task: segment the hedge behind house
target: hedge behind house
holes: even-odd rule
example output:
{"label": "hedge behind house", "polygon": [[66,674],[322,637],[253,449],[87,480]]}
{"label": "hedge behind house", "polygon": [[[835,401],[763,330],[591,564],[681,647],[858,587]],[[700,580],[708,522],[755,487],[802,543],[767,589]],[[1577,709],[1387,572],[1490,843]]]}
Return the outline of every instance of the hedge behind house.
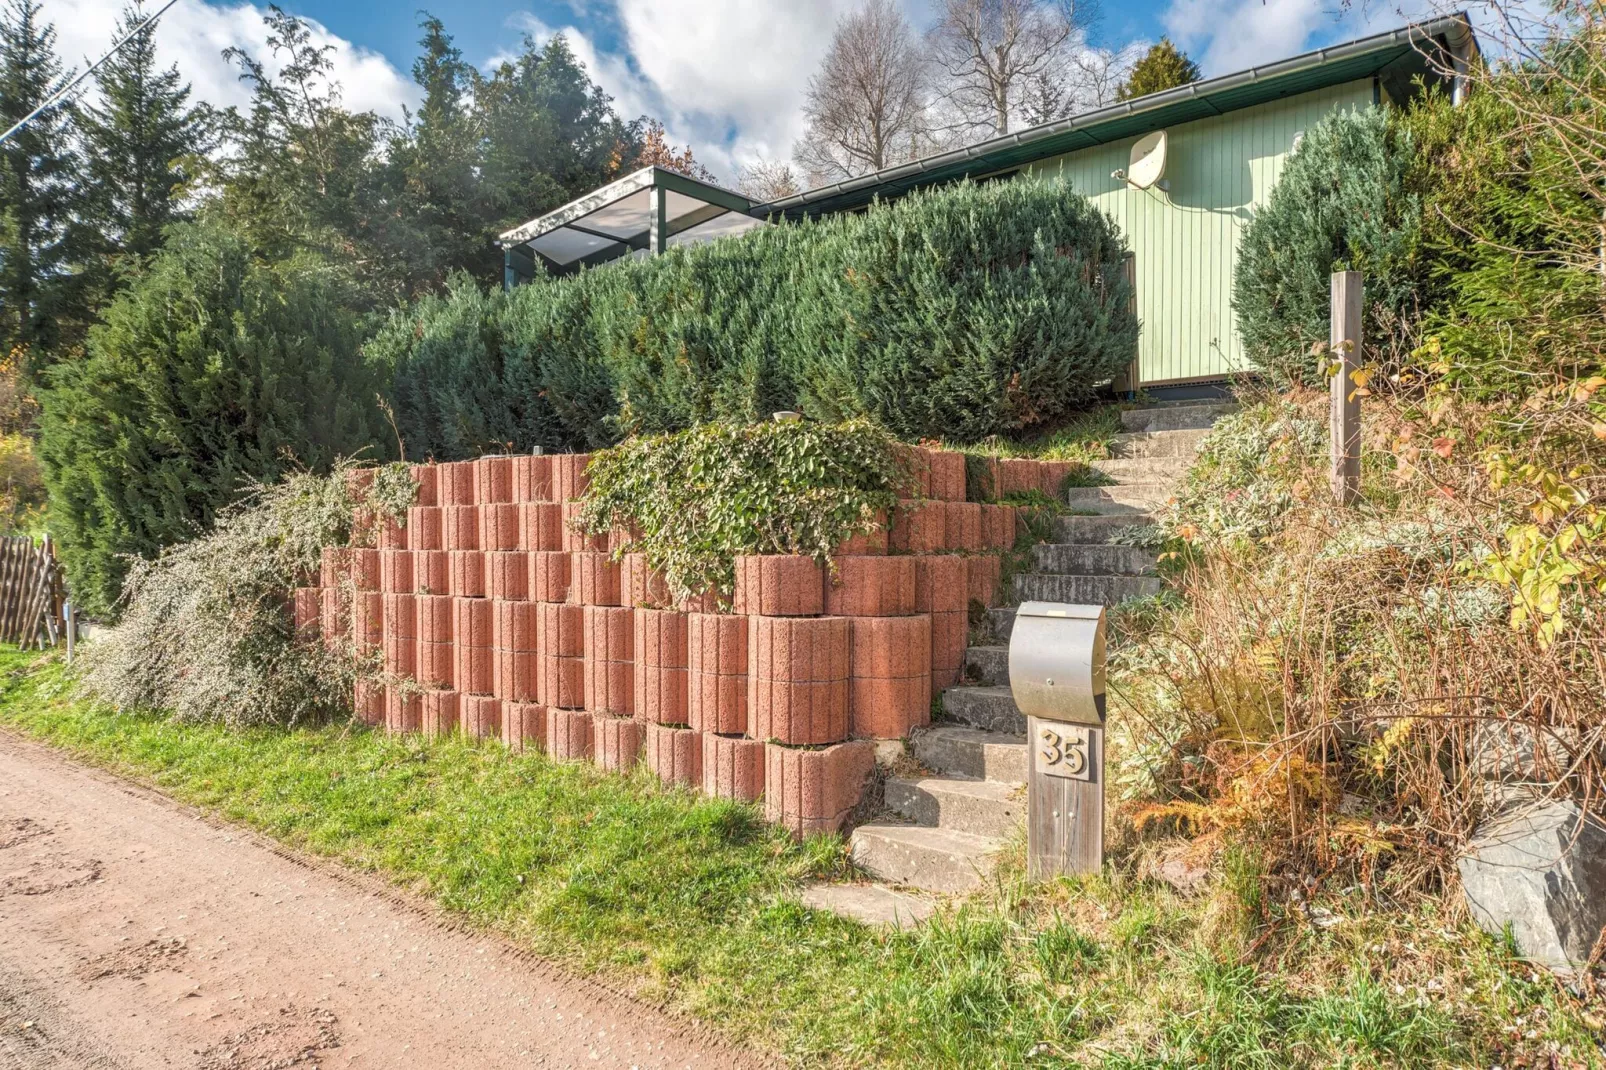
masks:
{"label": "hedge behind house", "polygon": [[636,432],[669,431],[712,420],[750,421],[787,407],[827,420],[869,415],[900,435],[972,439],[1039,426],[1083,403],[1133,357],[1138,330],[1118,268],[1125,249],[1116,224],[1060,182],[1019,180],[917,193],[860,214],[762,228],[744,236],[534,283],[504,295],[483,295],[468,284],[399,312],[370,344],[370,355],[394,368],[393,401],[409,457],[451,459],[498,447],[594,447]]}

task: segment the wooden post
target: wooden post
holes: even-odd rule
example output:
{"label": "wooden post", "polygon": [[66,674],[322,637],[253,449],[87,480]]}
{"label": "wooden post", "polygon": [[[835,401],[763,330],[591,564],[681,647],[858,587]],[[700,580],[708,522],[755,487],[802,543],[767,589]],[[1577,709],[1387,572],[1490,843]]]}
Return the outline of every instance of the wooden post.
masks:
{"label": "wooden post", "polygon": [[64,607],[66,646],[66,662],[71,665],[74,659],[77,625],[75,608],[72,602],[67,600]]}
{"label": "wooden post", "polygon": [[1066,874],[1099,873],[1103,859],[1103,823],[1105,796],[1104,728],[1051,721],[1032,716],[1028,718],[1028,877],[1035,880]]}
{"label": "wooden post", "polygon": [[1348,506],[1358,500],[1360,484],[1360,406],[1359,387],[1351,375],[1361,367],[1363,278],[1359,271],[1333,272],[1331,279],[1330,357],[1336,369],[1330,380],[1330,445],[1332,489],[1339,505]]}
{"label": "wooden post", "polygon": [[[1113,390],[1118,396],[1124,394],[1134,394],[1141,388],[1141,334],[1140,332],[1139,350],[1127,367],[1112,383]],[[1129,285],[1129,311],[1135,317],[1137,313],[1135,254],[1128,252],[1123,258],[1120,270],[1122,277]]]}

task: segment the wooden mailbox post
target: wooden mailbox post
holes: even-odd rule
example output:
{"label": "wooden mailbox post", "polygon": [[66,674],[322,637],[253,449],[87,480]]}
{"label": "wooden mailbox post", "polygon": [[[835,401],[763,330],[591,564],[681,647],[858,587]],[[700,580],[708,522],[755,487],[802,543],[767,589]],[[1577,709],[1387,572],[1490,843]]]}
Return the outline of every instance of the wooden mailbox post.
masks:
{"label": "wooden mailbox post", "polygon": [[1330,435],[1331,479],[1334,496],[1340,505],[1348,506],[1358,500],[1360,484],[1360,406],[1359,387],[1351,375],[1361,367],[1363,295],[1362,273],[1354,270],[1332,273],[1330,293],[1331,308],[1329,350],[1335,369],[1330,381]]}

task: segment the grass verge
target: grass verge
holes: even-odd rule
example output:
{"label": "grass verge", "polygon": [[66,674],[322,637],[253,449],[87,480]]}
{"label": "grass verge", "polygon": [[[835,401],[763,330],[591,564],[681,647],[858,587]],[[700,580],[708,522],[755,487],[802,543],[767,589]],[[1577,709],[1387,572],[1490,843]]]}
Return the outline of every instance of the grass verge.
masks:
{"label": "grass verge", "polygon": [[400,739],[349,727],[239,730],[108,711],[76,700],[56,658],[0,653],[0,724],[300,848],[385,877],[545,956],[709,1021],[735,1039],[781,1051],[800,1064],[920,1067],[1598,1066],[1594,1022],[1556,986],[1429,900],[1384,913],[1342,903],[1317,926],[1301,911],[1264,905],[1248,860],[1224,866],[1209,895],[1184,900],[1162,886],[1120,875],[1028,887],[1013,867],[985,894],[908,933],[876,931],[800,908],[790,893],[801,881],[842,872],[842,843],[830,837],[799,845],[764,824],[754,809],[661,788],[647,771],[626,779],[459,740]]}

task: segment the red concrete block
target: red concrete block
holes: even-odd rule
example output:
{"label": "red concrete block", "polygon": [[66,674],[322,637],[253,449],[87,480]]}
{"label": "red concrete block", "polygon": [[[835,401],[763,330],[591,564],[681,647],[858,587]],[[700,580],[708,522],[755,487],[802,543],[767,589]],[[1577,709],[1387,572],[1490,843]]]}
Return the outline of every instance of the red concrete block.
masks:
{"label": "red concrete block", "polygon": [[439,497],[438,504],[444,507],[455,506],[470,506],[476,504],[477,499],[474,461],[462,461],[437,465]]}
{"label": "red concrete block", "polygon": [[564,454],[552,456],[551,460],[555,499],[561,502],[568,502],[582,496],[589,485],[589,478],[585,470],[590,460],[590,454]]}
{"label": "red concrete block", "polygon": [[489,648],[492,644],[493,615],[492,602],[482,599],[459,597],[452,600],[452,632],[454,641],[465,646]]}
{"label": "red concrete block", "polygon": [[931,622],[928,615],[889,618],[860,618],[853,621],[852,638],[850,700],[850,734],[863,738],[904,738],[913,726],[930,723]]}
{"label": "red concrete block", "polygon": [[486,590],[484,563],[484,556],[479,550],[448,551],[448,591],[453,597],[466,598],[484,598]]}
{"label": "red concrete block", "polygon": [[585,653],[584,704],[589,712],[633,715],[635,708],[633,698],[633,609],[599,606],[584,606]]}
{"label": "red concrete block", "polygon": [[957,502],[944,502],[945,545],[947,549],[974,552],[980,552],[984,547],[982,524],[982,507],[979,503]]}
{"label": "red concrete block", "polygon": [[964,612],[941,612],[931,614],[932,642],[932,680],[933,694],[956,683],[963,663],[964,653],[968,640],[968,614]]}
{"label": "red concrete block", "polygon": [[414,578],[415,592],[419,594],[446,595],[451,593],[451,574],[450,565],[452,554],[441,550],[413,551]]}
{"label": "red concrete block", "polygon": [[931,646],[931,619],[928,614],[899,617],[874,617],[856,618],[851,621],[850,674],[856,678],[924,677],[929,673]]}
{"label": "red concrete block", "polygon": [[339,586],[350,577],[352,568],[352,550],[345,547],[330,547],[322,548],[320,557],[319,586],[323,588],[334,588]]}
{"label": "red concrete block", "polygon": [[422,730],[422,703],[420,694],[410,689],[404,690],[397,687],[385,687],[385,723],[387,731],[392,734],[416,733]]}
{"label": "red concrete block", "polygon": [[555,657],[580,658],[585,654],[584,625],[584,608],[579,606],[555,603],[539,603],[537,610],[537,648],[542,654]]}
{"label": "red concrete block", "polygon": [[570,584],[573,560],[570,553],[559,551],[535,551],[527,554],[529,572],[527,593],[530,600],[541,602],[563,602],[567,600]]}
{"label": "red concrete block", "polygon": [[941,450],[927,450],[928,479],[924,492],[927,497],[946,501],[963,502],[966,498],[966,462],[964,453]]}
{"label": "red concrete block", "polygon": [[798,837],[837,831],[860,801],[875,764],[874,744],[867,741],[854,741],[814,750],[796,749],[771,743],[766,745],[765,808],[767,819],[788,828]]}
{"label": "red concrete block", "polygon": [[387,593],[412,594],[414,590],[413,552],[406,550],[381,549],[380,554],[381,591]]}
{"label": "red concrete block", "polygon": [[479,505],[479,548],[484,551],[509,551],[519,549],[521,536],[521,519],[520,506],[509,503]]}
{"label": "red concrete block", "polygon": [[442,508],[443,547],[449,551],[480,550],[480,507],[473,505],[451,505]]}
{"label": "red concrete block", "polygon": [[354,599],[351,631],[355,652],[359,656],[365,656],[382,645],[384,613],[383,595],[373,592],[359,592]]}
{"label": "red concrete block", "polygon": [[399,593],[388,593],[381,596],[383,609],[383,631],[386,642],[393,638],[417,639],[416,608],[415,595]]}
{"label": "red concrete block", "polygon": [[686,614],[670,610],[635,609],[634,613],[633,662],[635,715],[641,720],[654,723],[682,725],[688,723],[687,620]]}
{"label": "red concrete block", "polygon": [[632,611],[632,645],[633,659],[639,664],[665,668],[685,668],[688,664],[689,623],[687,614],[672,610],[654,609],[636,609]]}
{"label": "red concrete block", "polygon": [[408,510],[407,528],[408,532],[408,548],[415,551],[445,549],[444,543],[443,514],[439,507],[419,506],[415,505]]}
{"label": "red concrete block", "polygon": [[943,549],[946,529],[944,503],[931,500],[904,499],[899,501],[894,513],[889,536],[889,546],[894,552],[919,554],[936,552]]}
{"label": "red concrete block", "polygon": [[453,641],[454,611],[454,598],[442,595],[416,595],[414,599],[418,637],[421,641],[433,643],[449,643]]}
{"label": "red concrete block", "polygon": [[456,689],[466,695],[489,695],[493,694],[494,674],[493,653],[490,647],[471,646],[460,643],[453,643],[453,683]]}
{"label": "red concrete block", "polygon": [[849,619],[841,617],[801,618],[753,617],[749,619],[748,735],[761,739],[772,739],[791,744],[834,743],[847,737],[848,719]]}
{"label": "red concrete block", "polygon": [[738,735],[724,735],[702,732],[702,792],[710,797],[735,799],[745,802],[755,802],[764,793],[765,757],[765,743]]}
{"label": "red concrete block", "polygon": [[352,567],[352,577],[355,588],[360,591],[372,591],[376,592],[380,590],[380,574],[379,551],[368,548],[357,548],[350,551],[350,560]]}
{"label": "red concrete block", "polygon": [[607,550],[616,556],[622,556],[634,542],[640,541],[641,536],[639,530],[633,526],[629,528],[611,527],[607,534],[608,543]]}
{"label": "red concrete block", "polygon": [[702,780],[702,734],[690,729],[649,722],[645,727],[646,762],[664,784],[681,784],[698,787]]}
{"label": "red concrete block", "polygon": [[475,495],[477,505],[508,503],[513,502],[513,458],[505,455],[487,455],[474,460]]}
{"label": "red concrete block", "polygon": [[440,689],[449,689],[455,686],[455,672],[456,654],[453,642],[434,642],[419,640],[416,644],[414,679],[424,687]]}
{"label": "red concrete block", "polygon": [[346,476],[347,492],[350,497],[360,499],[365,497],[373,482],[377,471],[373,468],[356,468],[348,470]]}
{"label": "red concrete block", "polygon": [[889,534],[885,513],[878,513],[875,520],[875,525],[871,530],[858,533],[838,544],[831,554],[833,558],[848,556],[883,555],[887,553],[889,548]]}
{"label": "red concrete block", "polygon": [[409,548],[408,534],[401,522],[388,514],[377,517],[373,527],[376,547],[382,551],[389,549],[405,549]]}
{"label": "red concrete block", "polygon": [[662,608],[672,605],[673,599],[661,572],[650,566],[646,555],[637,553],[626,553],[621,558],[621,600],[624,606]]}
{"label": "red concrete block", "polygon": [[584,708],[591,713],[634,716],[633,665],[627,661],[598,661],[588,658],[584,662]]}
{"label": "red concrete block", "polygon": [[714,733],[741,733],[747,730],[747,635],[749,618],[742,616],[696,613],[687,615],[688,659],[687,723],[700,731]]}
{"label": "red concrete block", "polygon": [[824,571],[813,558],[799,555],[763,555],[759,556],[736,556],[735,563],[734,609],[738,614],[772,616],[808,616],[820,614],[824,608]]}
{"label": "red concrete block", "polygon": [[602,715],[593,717],[593,742],[592,757],[595,764],[603,770],[619,773],[628,773],[640,758],[643,741],[643,724],[630,718]]}
{"label": "red concrete block", "polygon": [[392,676],[401,677],[413,677],[416,671],[417,640],[413,638],[387,637],[382,645],[382,663],[384,672]]}
{"label": "red concrete block", "polygon": [[585,662],[583,658],[558,656],[543,653],[539,656],[538,679],[538,702],[552,710],[565,709],[582,709],[585,705]]}
{"label": "red concrete block", "polygon": [[539,696],[538,677],[539,655],[533,651],[524,652],[492,648],[492,671],[493,675],[491,692],[496,698],[520,703],[537,701]]}
{"label": "red concrete block", "polygon": [[435,465],[414,465],[409,469],[416,487],[414,502],[415,506],[436,507],[441,504],[439,493],[438,470]]}
{"label": "red concrete block", "polygon": [[537,752],[544,751],[546,745],[547,711],[545,707],[534,703],[504,701],[502,708],[501,739],[514,753]]}
{"label": "red concrete block", "polygon": [[966,558],[967,592],[969,601],[980,603],[983,607],[991,607],[996,603],[999,583],[1001,578],[1001,562],[998,556],[984,553]]}
{"label": "red concrete block", "polygon": [[517,456],[512,459],[512,501],[520,503],[549,502],[554,501],[553,494],[551,456]]}
{"label": "red concrete block", "polygon": [[588,760],[592,752],[594,719],[590,714],[577,710],[549,708],[547,716],[547,754],[555,760]]}
{"label": "red concrete block", "polygon": [[1016,530],[1015,507],[1007,505],[989,504],[982,506],[983,549],[996,550],[1009,550],[1013,548],[1016,540]]}
{"label": "red concrete block", "polygon": [[352,596],[344,588],[330,587],[320,589],[320,620],[319,629],[326,648],[334,650],[350,635]]}
{"label": "red concrete block", "polygon": [[453,734],[459,730],[460,712],[459,694],[451,690],[428,690],[421,697],[421,730],[426,737],[437,738]]}
{"label": "red concrete block", "polygon": [[297,587],[294,591],[292,609],[293,628],[297,637],[308,642],[315,641],[320,634],[322,610],[322,589],[317,587]]}
{"label": "red concrete block", "polygon": [[487,579],[486,588],[489,599],[523,602],[527,600],[530,567],[527,554],[517,551],[485,552]]}
{"label": "red concrete block", "polygon": [[825,613],[835,616],[889,616],[904,615],[914,612],[915,594],[915,559],[908,556],[884,557],[859,556],[837,558],[834,562],[837,574],[827,584],[825,594]]}
{"label": "red concrete block", "polygon": [[500,699],[486,696],[464,694],[460,698],[460,730],[466,737],[479,739],[500,738],[502,703]]}
{"label": "red concrete block", "polygon": [[535,653],[538,648],[538,631],[539,609],[536,603],[513,601],[492,601],[492,647],[522,653]]}
{"label": "red concrete block", "polygon": [[375,543],[374,523],[371,511],[365,506],[357,506],[352,513],[350,543],[351,547],[372,548]]}
{"label": "red concrete block", "polygon": [[955,555],[921,555],[914,558],[916,570],[915,579],[915,611],[925,613],[963,611],[968,608],[968,588],[966,559]]}
{"label": "red concrete block", "polygon": [[[689,595],[676,603],[675,608],[682,612],[691,613],[704,613],[711,614],[718,613],[722,607],[721,599],[717,591],[707,591]],[[727,603],[724,608],[729,608]]]}
{"label": "red concrete block", "polygon": [[562,505],[554,502],[526,502],[519,505],[519,548],[528,551],[557,551],[565,549],[564,513]]}
{"label": "red concrete block", "polygon": [[570,601],[579,605],[618,607],[621,602],[621,566],[606,553],[598,551],[576,551],[571,554],[571,580],[568,596]]}
{"label": "red concrete block", "polygon": [[686,721],[691,727],[704,732],[729,734],[746,732],[748,728],[747,699],[748,680],[745,675],[723,675],[697,672],[687,669],[687,704]]}
{"label": "red concrete block", "polygon": [[579,530],[578,521],[583,504],[576,501],[562,503],[563,517],[563,548],[572,552],[584,551],[606,553],[610,550],[610,540],[607,532],[587,533]]}
{"label": "red concrete block", "polygon": [[582,606],[585,640],[585,657],[589,660],[630,662],[634,657],[634,610],[622,607],[598,606]]}
{"label": "red concrete block", "polygon": [[375,683],[360,680],[354,686],[354,716],[363,723],[370,726],[384,725],[386,718],[385,688]]}
{"label": "red concrete block", "polygon": [[1067,480],[1073,473],[1084,471],[1088,467],[1080,462],[1064,461],[1047,461],[1038,463],[1040,488],[1045,495],[1057,500],[1062,498]]}
{"label": "red concrete block", "polygon": [[1001,458],[997,463],[995,474],[996,483],[995,496],[1001,498],[1042,490],[1042,479],[1038,464],[1035,460],[1020,458]]}

